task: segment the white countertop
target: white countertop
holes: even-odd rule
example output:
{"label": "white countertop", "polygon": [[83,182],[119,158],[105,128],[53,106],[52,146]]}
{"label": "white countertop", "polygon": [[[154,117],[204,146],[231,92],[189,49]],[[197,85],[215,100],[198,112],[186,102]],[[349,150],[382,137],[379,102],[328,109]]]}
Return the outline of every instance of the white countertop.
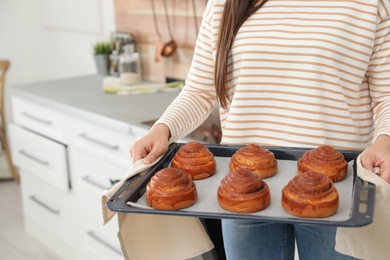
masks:
{"label": "white countertop", "polygon": [[179,93],[179,91],[148,94],[122,95],[104,93],[102,86],[102,78],[96,75],[87,75],[78,77],[26,84],[10,86],[7,89],[7,94],[19,96],[65,113],[67,113],[98,124],[126,133],[131,132],[132,126],[138,126],[144,128],[150,128],[140,123],[142,122],[156,119],[160,117],[167,107]]}

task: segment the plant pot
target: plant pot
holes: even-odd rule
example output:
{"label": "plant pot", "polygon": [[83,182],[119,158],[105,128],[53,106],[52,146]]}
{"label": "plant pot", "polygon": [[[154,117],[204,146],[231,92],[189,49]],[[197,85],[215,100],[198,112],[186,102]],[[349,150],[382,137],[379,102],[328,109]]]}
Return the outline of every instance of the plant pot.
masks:
{"label": "plant pot", "polygon": [[109,74],[109,55],[107,54],[95,54],[94,57],[94,59],[97,71],[97,74],[101,76],[108,76]]}

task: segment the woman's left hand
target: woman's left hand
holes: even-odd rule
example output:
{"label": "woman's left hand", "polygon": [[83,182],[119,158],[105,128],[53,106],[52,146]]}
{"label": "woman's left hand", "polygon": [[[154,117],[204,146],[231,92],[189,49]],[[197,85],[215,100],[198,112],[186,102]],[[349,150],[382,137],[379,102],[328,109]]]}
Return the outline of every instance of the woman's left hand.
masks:
{"label": "woman's left hand", "polygon": [[361,158],[361,162],[363,167],[368,170],[373,172],[375,167],[379,167],[378,175],[390,184],[390,136],[386,135],[380,135],[371,146],[369,146],[363,154]]}

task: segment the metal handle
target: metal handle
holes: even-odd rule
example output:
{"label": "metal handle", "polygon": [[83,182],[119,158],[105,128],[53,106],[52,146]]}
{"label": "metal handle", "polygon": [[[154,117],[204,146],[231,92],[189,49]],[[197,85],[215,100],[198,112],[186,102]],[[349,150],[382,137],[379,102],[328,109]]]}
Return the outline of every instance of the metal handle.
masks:
{"label": "metal handle", "polygon": [[30,196],[29,198],[36,203],[46,209],[54,214],[58,214],[57,215],[61,212],[59,210],[55,209],[52,208],[41,201],[34,196]]}
{"label": "metal handle", "polygon": [[87,135],[86,133],[80,133],[79,136],[80,137],[86,140],[94,143],[109,149],[115,150],[119,149],[119,146],[117,145],[107,143],[103,141]]}
{"label": "metal handle", "polygon": [[27,112],[22,112],[21,114],[24,116],[36,121],[44,124],[48,125],[52,124],[52,121],[44,119],[41,118],[31,114]]}
{"label": "metal handle", "polygon": [[93,186],[102,190],[108,190],[109,188],[110,187],[105,187],[105,186],[93,180],[87,175],[86,175],[81,178],[81,179],[87,183]]}
{"label": "metal handle", "polygon": [[103,245],[120,255],[122,255],[122,254],[121,250],[117,249],[116,247],[103,240],[103,239],[96,235],[94,231],[92,230],[90,231],[88,231],[87,234],[89,236]]}
{"label": "metal handle", "polygon": [[48,166],[49,162],[44,160],[42,160],[33,155],[32,155],[28,153],[24,150],[19,150],[19,153],[28,158],[36,162],[46,166],[47,164]]}

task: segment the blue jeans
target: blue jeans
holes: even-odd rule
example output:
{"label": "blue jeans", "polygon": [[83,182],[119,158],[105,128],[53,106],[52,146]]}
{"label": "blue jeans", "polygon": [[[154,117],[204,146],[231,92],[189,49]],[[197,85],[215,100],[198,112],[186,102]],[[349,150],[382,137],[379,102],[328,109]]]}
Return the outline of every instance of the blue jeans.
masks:
{"label": "blue jeans", "polygon": [[335,250],[335,242],[336,228],[329,226],[294,224],[268,223],[255,221],[222,219],[222,230],[225,250],[227,259],[232,260],[293,260],[295,251],[295,238],[297,245],[300,260],[351,260],[355,258],[339,253]]}

